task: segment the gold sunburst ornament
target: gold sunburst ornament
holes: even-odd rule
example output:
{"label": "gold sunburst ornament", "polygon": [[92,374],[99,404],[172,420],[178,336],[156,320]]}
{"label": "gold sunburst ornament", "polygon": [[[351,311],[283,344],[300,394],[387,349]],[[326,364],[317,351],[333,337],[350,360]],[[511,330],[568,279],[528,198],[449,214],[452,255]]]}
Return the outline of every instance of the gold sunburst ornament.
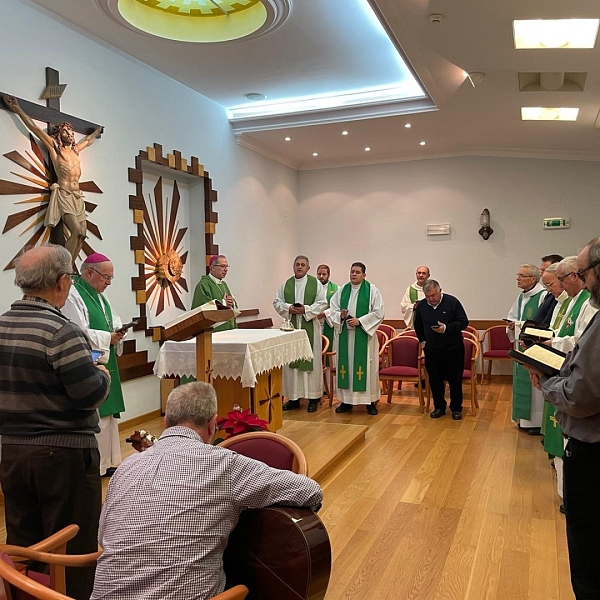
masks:
{"label": "gold sunburst ornament", "polygon": [[[31,151],[25,152],[26,157],[15,150],[2,155],[29,173],[10,172],[24,183],[0,180],[0,195],[23,195],[28,194],[33,196],[14,204],[33,204],[34,206],[9,215],[6,220],[2,233],[6,233],[21,224],[25,224],[20,236],[33,232],[18,252],[3,269],[8,270],[14,268],[14,260],[24,248],[45,244],[49,242],[52,228],[43,226],[50,196],[51,176],[50,163],[45,157],[34,137],[29,135]],[[101,189],[92,181],[86,181],[79,184],[80,190],[85,192],[102,193]],[[87,231],[101,240],[102,236],[97,225],[87,219]],[[96,210],[97,204],[90,202],[86,198],[85,203],[86,214]],[[83,245],[82,250],[87,256],[95,251],[86,240]],[[69,237],[69,230],[63,225],[64,236]]]}
{"label": "gold sunburst ornament", "polygon": [[185,311],[186,309],[181,297],[182,292],[188,292],[188,285],[186,280],[183,276],[183,270],[188,255],[187,251],[182,254],[183,248],[183,239],[187,231],[187,227],[179,228],[177,217],[180,201],[180,197],[177,181],[173,181],[172,200],[169,206],[169,201],[163,202],[162,191],[162,177],[160,177],[154,187],[153,194],[155,199],[149,198],[149,202],[145,203],[144,218],[145,278],[148,304],[156,316],[160,315],[165,309],[165,302],[172,303],[178,308]]}

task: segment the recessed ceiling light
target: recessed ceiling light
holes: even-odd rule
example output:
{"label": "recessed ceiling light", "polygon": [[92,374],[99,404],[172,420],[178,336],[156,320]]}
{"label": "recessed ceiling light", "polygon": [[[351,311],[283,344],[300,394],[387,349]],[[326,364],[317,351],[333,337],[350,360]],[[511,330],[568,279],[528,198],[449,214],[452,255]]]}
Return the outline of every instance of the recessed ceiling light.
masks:
{"label": "recessed ceiling light", "polygon": [[261,101],[266,99],[266,95],[259,93],[246,93],[244,97],[249,101],[255,102],[256,101]]}
{"label": "recessed ceiling light", "polygon": [[317,152],[313,152],[313,154],[311,154],[315,157],[319,155],[318,154]]}
{"label": "recessed ceiling light", "polygon": [[365,151],[367,152],[371,150],[371,148],[369,147],[365,147]]}
{"label": "recessed ceiling light", "polygon": [[421,141],[420,144],[422,146],[426,145],[426,142],[425,141]]}
{"label": "recessed ceiling light", "polygon": [[411,128],[411,124],[410,123],[406,123],[405,126],[405,128]]}
{"label": "recessed ceiling light", "polygon": [[522,120],[563,121],[576,121],[578,117],[579,108],[553,107],[521,107],[521,116]]}
{"label": "recessed ceiling light", "polygon": [[513,33],[515,49],[566,48],[594,48],[599,26],[599,19],[541,19],[539,20],[514,20],[513,25]]}
{"label": "recessed ceiling light", "polygon": [[285,137],[285,141],[289,141],[292,139],[289,137]]}
{"label": "recessed ceiling light", "polygon": [[348,131],[342,131],[342,135],[346,136],[347,134],[348,136]]}

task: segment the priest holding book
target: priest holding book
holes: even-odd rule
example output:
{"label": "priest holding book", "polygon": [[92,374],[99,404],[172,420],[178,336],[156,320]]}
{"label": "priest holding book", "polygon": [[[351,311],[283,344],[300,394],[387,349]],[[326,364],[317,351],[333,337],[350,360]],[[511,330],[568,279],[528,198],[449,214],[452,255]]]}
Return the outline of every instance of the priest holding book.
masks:
{"label": "priest holding book", "polygon": [[217,301],[234,310],[234,317],[227,321],[218,325],[213,328],[214,332],[229,330],[237,328],[236,316],[239,315],[238,305],[227,284],[224,280],[228,273],[229,267],[227,258],[223,255],[213,255],[209,261],[209,274],[202,276],[195,289],[192,304],[192,309],[196,308],[212,300]]}
{"label": "priest holding book", "polygon": [[[564,432],[567,442],[564,452],[564,501],[571,580],[576,599],[600,598],[600,544],[600,511],[597,506],[600,495],[600,382],[600,319],[597,312],[591,319],[565,360],[559,374],[549,377],[534,369],[530,369],[532,383],[543,392],[544,398],[556,408],[555,417]],[[586,289],[591,292],[590,304],[596,309],[600,307],[600,237],[589,242],[577,257],[574,275],[584,282]]]}
{"label": "priest holding book", "polygon": [[104,355],[98,361],[105,364],[111,376],[110,395],[98,409],[100,433],[96,435],[100,454],[100,475],[110,476],[121,461],[120,441],[117,420],[125,409],[118,366],[116,357],[123,352],[123,339],[127,330],[122,328],[121,319],[113,309],[104,293],[114,278],[114,266],[108,257],[99,253],[93,253],[87,257],[81,266],[81,275],[71,287],[65,306],[60,310],[66,317],[80,327],[89,339],[92,349],[104,351]]}

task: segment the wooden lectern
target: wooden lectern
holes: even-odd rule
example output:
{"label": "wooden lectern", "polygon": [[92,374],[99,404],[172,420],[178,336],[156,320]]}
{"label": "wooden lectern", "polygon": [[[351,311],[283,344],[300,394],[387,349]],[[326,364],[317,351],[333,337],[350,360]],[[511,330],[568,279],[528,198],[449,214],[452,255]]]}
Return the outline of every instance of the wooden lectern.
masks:
{"label": "wooden lectern", "polygon": [[203,310],[199,307],[184,314],[175,321],[168,323],[164,330],[164,335],[167,340],[184,341],[196,337],[196,379],[212,384],[212,328],[216,323],[227,321],[233,318],[233,309]]}

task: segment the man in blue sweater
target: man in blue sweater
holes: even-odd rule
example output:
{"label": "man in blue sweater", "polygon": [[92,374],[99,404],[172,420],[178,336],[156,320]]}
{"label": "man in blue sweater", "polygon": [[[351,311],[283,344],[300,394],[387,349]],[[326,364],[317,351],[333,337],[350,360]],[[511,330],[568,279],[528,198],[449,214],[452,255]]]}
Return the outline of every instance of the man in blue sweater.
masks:
{"label": "man in blue sweater", "polygon": [[464,363],[464,348],[462,332],[468,325],[468,319],[463,307],[458,299],[450,295],[442,293],[442,289],[437,281],[430,279],[422,285],[426,300],[419,303],[415,311],[414,325],[419,341],[424,345],[425,365],[428,375],[434,403],[434,410],[430,413],[431,418],[441,418],[446,412],[445,381],[448,381],[450,389],[450,410],[454,420],[462,420],[462,375]]}

